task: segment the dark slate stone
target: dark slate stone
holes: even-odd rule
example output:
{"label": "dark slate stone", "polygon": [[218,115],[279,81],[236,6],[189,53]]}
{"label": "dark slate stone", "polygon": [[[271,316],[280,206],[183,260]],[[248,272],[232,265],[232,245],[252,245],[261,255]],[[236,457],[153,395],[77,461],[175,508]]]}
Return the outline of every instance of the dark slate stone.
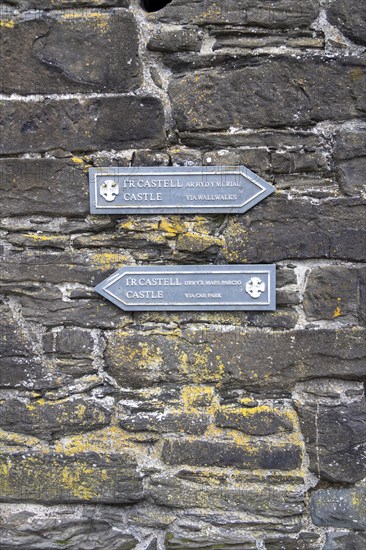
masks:
{"label": "dark slate stone", "polygon": [[128,318],[128,314],[123,313],[109,302],[98,299],[93,299],[94,291],[90,287],[90,295],[80,296],[80,300],[72,296],[69,301],[63,301],[61,291],[55,286],[45,283],[41,284],[33,283],[18,283],[16,290],[12,284],[10,289],[1,288],[1,291],[16,295],[22,307],[24,318],[30,321],[43,324],[46,327],[53,327],[62,325],[95,328],[114,328],[124,317]]}
{"label": "dark slate stone", "polygon": [[351,129],[343,128],[334,133],[334,142],[335,142],[333,155],[336,160],[346,160],[366,156],[366,125],[361,125]]}
{"label": "dark slate stone", "polygon": [[53,439],[66,435],[86,432],[106,426],[110,419],[110,413],[102,406],[91,400],[84,397],[78,397],[59,401],[34,400],[27,403],[23,400],[12,398],[0,402],[0,427],[8,431],[32,435],[44,439]]}
{"label": "dark slate stone", "polygon": [[74,157],[74,159],[16,159],[12,158],[6,159],[0,159],[0,208],[3,216],[11,216],[45,214],[64,216],[85,215],[89,213],[89,202],[87,168],[80,158]]}
{"label": "dark slate stone", "polygon": [[59,550],[65,546],[70,550],[98,550],[104,548],[111,550],[132,550],[138,543],[137,539],[131,534],[131,530],[123,524],[123,519],[119,508],[105,506],[101,508],[95,505],[82,506],[70,505],[47,506],[27,504],[19,504],[2,505],[3,512],[0,518],[0,545],[3,550],[39,550],[47,548],[47,550]]}
{"label": "dark slate stone", "polygon": [[309,455],[311,471],[323,479],[333,482],[353,483],[363,478],[366,473],[366,461],[364,451],[366,447],[366,408],[364,399],[357,402],[328,406],[320,404],[312,404],[299,406],[299,413],[301,429],[305,439],[307,451]]}
{"label": "dark slate stone", "polygon": [[319,489],[312,494],[310,507],[313,523],[319,526],[326,526],[340,528],[346,528],[356,530],[366,530],[366,516],[365,512],[366,494],[365,486],[361,485],[352,488],[328,489]]}
{"label": "dark slate stone", "polygon": [[119,425],[125,430],[134,432],[145,431],[150,431],[164,433],[174,433],[181,432],[200,435],[206,431],[209,423],[209,418],[207,414],[167,413],[156,412],[133,412],[127,417],[123,418],[119,421]]}
{"label": "dark slate stone", "polygon": [[7,388],[21,387],[30,389],[45,388],[51,388],[57,386],[61,379],[54,373],[46,368],[42,363],[40,358],[34,350],[33,334],[26,329],[14,315],[6,305],[0,307],[0,317],[1,321],[0,332],[0,387]]}
{"label": "dark slate stone", "polygon": [[40,102],[0,101],[0,124],[2,128],[2,141],[0,145],[0,154],[48,151],[59,147],[67,150],[84,151],[100,149],[127,149],[131,147],[144,147],[162,144],[164,119],[161,102],[157,98],[141,96],[125,96],[79,100],[75,99],[51,100],[46,99]]}
{"label": "dark slate stone", "polygon": [[93,351],[94,347],[94,341],[91,332],[86,330],[81,329],[78,327],[74,327],[70,328],[64,328],[57,332],[49,335],[53,338],[51,342],[48,340],[49,347],[44,345],[45,352],[55,352],[61,355],[71,355],[76,358],[85,356],[89,357]]}
{"label": "dark slate stone", "polygon": [[263,395],[267,393],[286,396],[295,383],[320,376],[351,379],[363,379],[366,365],[365,330],[360,328],[343,329],[337,332],[325,329],[314,330],[266,331],[258,332],[239,327],[224,331],[211,329],[211,336],[207,342],[201,331],[193,332],[188,329],[182,331],[181,337],[176,334],[155,334],[150,331],[146,332],[123,329],[107,333],[106,361],[110,373],[122,387],[132,387],[137,388],[154,386],[162,382],[177,383],[196,383],[197,379],[202,383],[220,383],[221,387],[233,389],[238,388],[259,392]]}
{"label": "dark slate stone", "polygon": [[295,445],[278,446],[271,444],[259,442],[252,442],[249,448],[244,447],[227,442],[218,441],[196,440],[165,440],[162,453],[162,458],[169,465],[185,464],[193,466],[203,466],[248,469],[268,469],[291,470],[300,467],[301,463],[301,448]]}
{"label": "dark slate stone", "polygon": [[271,159],[272,169],[274,174],[284,174],[307,173],[318,173],[325,174],[327,170],[327,159],[322,151],[308,152],[310,151],[287,151],[285,152],[273,152],[271,155]]}
{"label": "dark slate stone", "polygon": [[366,184],[366,157],[356,158],[349,160],[339,162],[337,166],[337,177],[340,188],[344,194],[351,196],[360,194],[365,190]]}
{"label": "dark slate stone", "polygon": [[[265,478],[254,476],[249,479],[245,476],[246,472],[242,471],[243,476],[236,472],[221,470],[211,470],[208,476],[207,470],[181,468],[178,472],[165,472],[152,475],[149,487],[149,495],[156,504],[161,506],[181,509],[206,508],[209,517],[218,519],[222,512],[227,512],[231,522],[234,514],[242,512],[250,514],[251,527],[258,517],[258,528],[263,529],[263,517],[276,518],[282,518],[276,524],[276,530],[290,533],[293,527],[297,531],[298,527],[288,525],[295,516],[304,512],[304,494],[303,481],[300,477],[290,479],[291,473],[287,471],[276,471],[275,481],[267,471]],[[228,516],[222,519],[222,525],[228,525]],[[243,524],[243,516],[237,519],[238,524]]]}
{"label": "dark slate stone", "polygon": [[[31,19],[16,22],[14,27],[0,27],[0,91],[4,93],[34,94],[80,92],[122,92],[131,91],[140,86],[142,80],[138,55],[138,38],[134,16],[128,11],[100,11],[69,12],[51,17],[44,14],[41,18],[38,13]],[[102,50],[104,55],[98,55]]]}
{"label": "dark slate stone", "polygon": [[336,169],[337,179],[341,189],[345,194],[350,195],[360,194],[366,187],[366,128],[363,126],[351,129],[342,129],[334,134],[335,146],[333,156],[336,162]]}
{"label": "dark slate stone", "polygon": [[319,541],[319,535],[315,533],[308,532],[304,532],[292,537],[278,537],[275,539],[266,539],[265,544],[266,550],[324,550],[321,543]]}
{"label": "dark slate stone", "polygon": [[366,286],[366,268],[359,268],[339,266],[323,266],[311,270],[309,277],[308,277],[303,301],[305,313],[308,320],[316,320],[325,319],[325,320],[345,318],[354,322],[362,322],[361,310],[363,306],[360,300],[360,288]]}
{"label": "dark slate stone", "polygon": [[201,47],[202,35],[198,27],[183,27],[178,26],[174,29],[170,28],[166,29],[163,27],[155,34],[151,37],[147,45],[147,48],[152,51],[166,52],[187,51],[199,51]]}
{"label": "dark slate stone", "polygon": [[1,495],[0,500],[4,502],[15,502],[72,503],[85,502],[89,504],[96,503],[114,504],[133,503],[142,499],[143,492],[141,476],[137,471],[136,462],[126,454],[116,454],[78,453],[71,456],[54,453],[48,453],[15,451],[17,452],[3,452],[0,461],[2,467],[0,479]]}
{"label": "dark slate stone", "polygon": [[364,201],[351,199],[330,199],[315,204],[307,199],[299,198],[289,199],[285,196],[268,197],[267,200],[247,213],[245,217],[231,218],[225,232],[226,246],[223,252],[224,259],[230,263],[270,263],[282,260],[322,258],[361,261],[366,259],[366,220]]}
{"label": "dark slate stone", "polygon": [[326,534],[326,541],[323,550],[364,550],[366,546],[366,533],[362,532],[330,532]]}
{"label": "dark slate stone", "polygon": [[[205,131],[226,130],[233,126],[251,128],[297,126],[308,126],[327,119],[338,121],[361,117],[366,108],[366,103],[362,91],[365,85],[365,71],[359,60],[346,58],[342,59],[307,58],[302,60],[293,58],[271,59],[256,58],[242,68],[234,70],[220,68],[207,71],[193,71],[170,82],[169,93],[173,107],[173,112],[179,131]],[[244,101],[242,95],[242,89],[246,91]]]}
{"label": "dark slate stone", "polygon": [[299,130],[295,133],[284,129],[276,129],[270,130],[266,129],[264,130],[240,131],[233,133],[211,132],[181,132],[180,137],[183,144],[188,146],[200,148],[226,148],[230,147],[269,148],[273,151],[284,148],[296,151],[312,151],[322,147],[323,141],[321,137],[317,135],[310,129],[306,131]]}
{"label": "dark slate stone", "polygon": [[330,22],[331,23],[336,26],[350,39],[359,44],[366,44],[366,6],[365,2],[356,0],[336,0],[327,7],[327,17]]}
{"label": "dark slate stone", "polygon": [[282,417],[274,412],[263,410],[265,411],[259,411],[252,415],[250,409],[244,410],[232,408],[224,408],[215,416],[215,424],[220,427],[236,429],[248,434],[261,436],[275,434],[284,431],[291,431],[293,427],[290,421],[284,417]]}
{"label": "dark slate stone", "polygon": [[108,6],[113,7],[128,7],[130,3],[130,0],[7,0],[7,4],[13,5],[22,10],[35,9],[44,9],[46,10],[51,9],[70,8],[83,7],[88,8],[92,8]]}
{"label": "dark slate stone", "polygon": [[213,0],[209,2],[202,0],[172,0],[165,8],[149,15],[150,19],[164,22],[181,24],[194,23],[199,25],[216,24],[251,25],[269,28],[291,28],[309,25],[317,16],[319,9],[318,3],[314,0],[306,0],[301,4],[301,8],[295,3],[290,0],[281,0],[269,6],[265,3],[259,3],[255,0],[220,0]]}

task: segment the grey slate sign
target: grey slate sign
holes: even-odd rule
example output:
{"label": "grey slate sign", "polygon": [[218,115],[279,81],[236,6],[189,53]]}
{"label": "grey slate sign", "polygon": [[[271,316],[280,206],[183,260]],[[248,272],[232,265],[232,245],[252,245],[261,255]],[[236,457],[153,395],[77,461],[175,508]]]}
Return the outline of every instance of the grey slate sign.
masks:
{"label": "grey slate sign", "polygon": [[226,310],[276,310],[275,294],[276,282],[275,265],[192,265],[176,266],[135,266],[122,268],[95,287],[96,291],[122,309],[128,311],[150,311],[205,310],[209,311]]}
{"label": "grey slate sign", "polygon": [[142,167],[122,168],[110,167],[89,169],[90,198],[90,211],[94,214],[161,214],[202,213],[243,213],[274,192],[275,188],[244,166],[206,166],[196,167],[189,167]]}

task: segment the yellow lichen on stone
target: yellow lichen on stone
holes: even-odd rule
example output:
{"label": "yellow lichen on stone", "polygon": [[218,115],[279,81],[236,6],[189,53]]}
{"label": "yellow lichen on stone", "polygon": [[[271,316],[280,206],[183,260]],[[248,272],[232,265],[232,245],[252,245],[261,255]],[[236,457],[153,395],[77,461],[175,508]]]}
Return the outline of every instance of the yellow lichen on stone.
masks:
{"label": "yellow lichen on stone", "polygon": [[98,31],[105,32],[110,29],[110,17],[109,13],[105,13],[97,11],[84,10],[82,11],[70,11],[61,15],[61,20],[74,20],[83,19],[91,21]]}
{"label": "yellow lichen on stone", "polygon": [[174,219],[172,220],[173,219],[162,218],[159,224],[159,229],[170,236],[171,237],[175,237],[177,234],[184,233],[188,230],[180,223],[180,222]]}
{"label": "yellow lichen on stone", "polygon": [[336,318],[342,315],[340,304],[341,302],[341,298],[338,297],[337,300],[338,305],[336,307],[333,313],[333,318]]}
{"label": "yellow lichen on stone", "polygon": [[206,413],[215,413],[219,406],[219,402],[214,390],[211,386],[197,385],[190,385],[188,386],[184,386],[181,391],[181,397],[184,411],[188,413],[198,413],[200,409],[204,408]]}
{"label": "yellow lichen on stone", "polygon": [[[123,453],[130,453],[134,454],[139,448],[139,443],[135,444],[139,434],[131,434],[123,430],[117,426],[109,426],[109,427],[91,432],[86,434],[81,434],[65,437],[56,442],[55,447],[55,452],[65,454],[63,455],[71,456],[88,452],[94,452],[98,454],[105,455]],[[143,434],[141,438],[141,443],[147,437]]]}
{"label": "yellow lichen on stone", "polygon": [[77,164],[83,164],[84,162],[84,161],[81,157],[77,157],[73,156],[71,159],[71,161]]}
{"label": "yellow lichen on stone", "polygon": [[210,345],[205,345],[204,349],[193,352],[189,357],[186,352],[181,350],[178,343],[176,346],[179,360],[178,368],[184,375],[188,377],[190,381],[197,384],[211,382],[220,382],[223,378],[225,367],[220,357],[218,354],[213,362],[212,357],[212,351]]}
{"label": "yellow lichen on stone", "polygon": [[36,241],[45,241],[43,242],[51,241],[55,241],[65,237],[62,235],[47,235],[35,233],[27,233],[23,235],[25,236],[24,237],[30,238]]}
{"label": "yellow lichen on stone", "polygon": [[[93,476],[96,469],[79,464],[72,468],[65,466],[62,470],[61,484],[69,491],[72,496],[85,500],[89,500],[98,495],[98,492],[94,490],[83,481],[83,476],[90,480],[89,476]],[[97,474],[100,475],[101,471]]]}
{"label": "yellow lichen on stone", "polygon": [[106,252],[102,253],[92,253],[92,264],[103,271],[107,271],[113,269],[117,269],[128,263],[128,257],[124,255],[119,252]]}
{"label": "yellow lichen on stone", "polygon": [[28,435],[19,434],[14,432],[10,432],[0,429],[0,447],[6,450],[16,447],[23,447],[25,448],[39,446],[43,446],[44,448],[44,443],[36,437]]}
{"label": "yellow lichen on stone", "polygon": [[178,237],[177,244],[177,248],[180,250],[185,250],[193,252],[202,252],[208,249],[213,246],[217,246],[221,247],[225,244],[221,237],[216,237],[208,235],[204,235],[197,233],[186,233]]}
{"label": "yellow lichen on stone", "polygon": [[8,20],[0,20],[0,28],[14,28],[16,23],[15,22],[15,21],[10,19]]}

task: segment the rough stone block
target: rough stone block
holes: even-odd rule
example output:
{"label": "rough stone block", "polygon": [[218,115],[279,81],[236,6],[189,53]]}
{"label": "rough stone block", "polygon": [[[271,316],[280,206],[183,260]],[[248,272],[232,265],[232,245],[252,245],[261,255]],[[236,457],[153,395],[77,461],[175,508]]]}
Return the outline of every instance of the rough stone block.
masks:
{"label": "rough stone block", "polygon": [[67,325],[92,328],[106,328],[111,329],[116,327],[126,316],[117,308],[109,302],[93,298],[93,290],[76,295],[71,295],[68,301],[63,301],[61,291],[58,287],[49,284],[25,283],[18,283],[16,290],[12,284],[8,291],[3,285],[2,291],[12,294],[16,294],[18,300],[22,307],[23,314],[26,319],[33,322],[40,323],[46,327],[56,327],[62,325]]}
{"label": "rough stone block", "polygon": [[341,190],[347,195],[352,195],[359,194],[366,189],[366,128],[363,126],[358,126],[352,130],[346,129],[342,129],[335,133],[334,139],[335,141],[335,146],[333,155],[336,163],[336,171],[337,177]]}
{"label": "rough stone block", "polygon": [[289,419],[281,415],[275,410],[263,405],[255,408],[233,407],[222,407],[215,418],[215,424],[220,427],[236,429],[248,434],[261,436],[275,434],[284,431],[291,431],[293,427]]}
{"label": "rough stone block", "polygon": [[35,453],[13,452],[2,454],[0,461],[0,474],[1,500],[7,502],[20,501],[24,502],[69,503],[85,502],[90,503],[133,503],[142,499],[142,486],[141,477],[136,468],[136,462],[127,456],[118,454],[105,456],[95,453],[77,453],[72,456],[54,453]]}
{"label": "rough stone block", "polygon": [[[100,252],[92,249],[67,249],[62,251],[52,248],[53,235],[42,238],[49,239],[50,247],[46,249],[40,248],[14,249],[3,256],[2,276],[3,281],[14,285],[15,282],[54,283],[77,283],[91,285],[98,283],[120,267],[130,262],[130,256],[121,250],[117,251]],[[35,240],[40,237],[36,233]]]}
{"label": "rough stone block", "polygon": [[15,21],[14,25],[0,27],[0,91],[4,93],[35,94],[81,92],[122,92],[131,91],[140,86],[142,80],[138,55],[138,38],[134,16],[129,11],[97,11],[85,10],[53,15],[35,13],[32,20],[29,16],[23,20]]}
{"label": "rough stone block", "polygon": [[49,401],[43,399],[29,401],[13,398],[0,400],[0,427],[8,431],[33,435],[42,439],[52,439],[68,434],[80,433],[100,428],[108,424],[110,419],[110,413],[102,404],[84,397],[77,397],[68,399]]}
{"label": "rough stone block", "polygon": [[0,154],[47,151],[58,148],[80,151],[92,151],[98,149],[127,149],[133,147],[141,147],[162,145],[164,118],[161,102],[157,98],[141,96],[122,96],[116,97],[86,99],[82,101],[78,99],[44,99],[44,101],[27,102],[17,101],[0,101],[0,123],[2,127],[2,140],[0,144]]}
{"label": "rough stone block", "polygon": [[[366,103],[363,99],[362,89],[365,85],[365,71],[359,60],[299,59],[259,59],[238,70],[224,70],[215,68],[209,71],[196,71],[172,80],[169,89],[169,93],[173,107],[173,113],[180,131],[203,131],[227,130],[231,127],[258,128],[267,127],[308,126],[327,119],[338,121],[361,117],[366,108]],[[242,89],[247,90],[243,100]]]}
{"label": "rough stone block", "polygon": [[246,532],[244,528],[238,528],[234,533],[231,528],[226,529],[222,527],[210,525],[204,522],[192,521],[181,521],[170,529],[166,535],[164,543],[167,550],[179,550],[183,548],[188,550],[198,548],[204,548],[208,550],[215,550],[218,548],[228,550],[233,550],[237,549],[244,550],[255,550],[257,547],[254,537]]}
{"label": "rough stone block", "polygon": [[128,7],[131,0],[9,0],[8,3],[14,5],[20,9],[24,10],[31,9],[52,9],[69,8],[84,7],[97,8],[106,6],[117,7]]}
{"label": "rough stone block", "polygon": [[326,536],[326,541],[323,550],[364,550],[366,543],[366,533],[362,532],[354,533],[356,532],[329,532]]}
{"label": "rough stone block", "polygon": [[340,266],[326,266],[312,269],[308,278],[304,298],[304,308],[306,316],[308,320],[316,320],[325,319],[327,320],[345,318],[350,321],[362,323],[364,318],[363,311],[365,306],[361,299],[363,295],[362,289],[366,286],[366,269]]}
{"label": "rough stone block", "polygon": [[319,535],[311,532],[301,532],[298,536],[288,537],[278,537],[273,539],[269,538],[265,540],[266,550],[324,550],[319,540]]}
{"label": "rough stone block", "polygon": [[3,216],[35,215],[40,214],[65,216],[84,215],[89,214],[89,205],[87,167],[81,158],[75,157],[68,159],[57,160],[45,159],[0,159],[0,207]]}
{"label": "rough stone block", "polygon": [[132,550],[139,542],[124,523],[124,518],[119,507],[84,505],[53,505],[44,506],[37,504],[9,504],[2,503],[0,517],[0,544],[3,549],[34,550],[40,550],[45,547],[49,550],[58,550],[65,547],[69,550],[86,550],[107,548],[111,550]]}
{"label": "rough stone block", "polygon": [[208,427],[209,421],[207,415],[201,414],[190,414],[178,412],[176,414],[167,412],[161,413],[156,411],[154,412],[138,412],[129,415],[119,421],[121,428],[128,431],[150,431],[162,433],[173,433],[181,432],[199,435],[204,433]]}
{"label": "rough stone block", "polygon": [[333,482],[353,483],[364,478],[366,471],[366,463],[364,451],[366,444],[366,408],[362,385],[354,382],[319,381],[303,383],[303,390],[297,398],[297,405],[301,426],[310,460],[310,470],[322,479]]}
{"label": "rough stone block", "polygon": [[327,526],[339,528],[345,528],[366,531],[366,490],[364,485],[359,485],[353,488],[327,489],[320,489],[313,493],[310,505],[313,523],[319,526]]}
{"label": "rough stone block", "polygon": [[364,2],[360,2],[356,0],[336,0],[327,7],[327,17],[330,22],[331,23],[336,26],[350,39],[359,44],[366,44],[366,6]]}
{"label": "rough stone block", "polygon": [[255,0],[226,0],[222,2],[218,0],[207,1],[203,0],[174,0],[158,12],[149,14],[149,19],[181,24],[192,23],[200,25],[215,24],[251,25],[269,28],[291,28],[309,25],[317,16],[319,8],[318,3],[313,0],[305,0],[300,7],[289,0],[281,0],[273,4],[259,3]]}
{"label": "rough stone block", "polygon": [[71,328],[64,328],[56,332],[45,334],[44,339],[43,346],[46,353],[56,353],[59,355],[71,355],[75,358],[88,357],[92,354],[94,347],[94,342],[93,337],[90,331],[84,330],[77,327],[73,327]]}
{"label": "rough stone block", "polygon": [[[253,520],[256,515],[279,518],[285,530],[289,530],[288,519],[302,513],[304,509],[304,492],[303,481],[300,477],[292,480],[286,479],[287,473],[277,471],[275,478],[268,478],[265,482],[254,476],[247,478],[231,471],[226,475],[223,471],[218,474],[215,470],[192,470],[185,468],[174,474],[166,472],[152,475],[149,485],[149,495],[157,505],[169,506],[175,509],[196,508],[223,510],[228,511],[231,515],[240,512],[248,513]],[[259,521],[263,523],[263,518]],[[242,518],[241,522],[246,522]]]}
{"label": "rough stone block", "polygon": [[292,470],[300,467],[301,463],[301,448],[296,445],[278,445],[253,441],[249,443],[249,448],[243,446],[221,441],[195,440],[182,439],[180,440],[166,440],[163,447],[162,456],[163,460],[169,465],[185,464],[193,466],[201,466],[235,468],[244,469],[269,469]]}
{"label": "rough stone block", "polygon": [[222,250],[223,257],[230,263],[270,263],[282,260],[322,258],[361,261],[366,259],[366,238],[365,207],[362,200],[348,199],[331,199],[315,204],[307,199],[299,198],[289,200],[286,196],[268,197],[264,203],[258,205],[243,217],[232,217],[224,234],[226,245]]}
{"label": "rough stone block", "polygon": [[205,338],[205,330],[186,329],[180,334],[160,334],[132,331],[125,329],[107,333],[106,361],[110,373],[121,386],[137,388],[155,386],[161,382],[195,384],[214,383],[229,388],[244,388],[250,391],[256,391],[264,395],[269,391],[279,395],[287,395],[294,383],[319,376],[320,371],[324,377],[344,377],[357,380],[363,378],[366,363],[365,332],[362,328],[344,329],[338,333],[331,330],[327,330],[261,331],[260,336],[255,332],[236,327],[236,329],[223,331],[210,329],[208,342]]}
{"label": "rough stone block", "polygon": [[152,51],[167,52],[190,51],[199,51],[201,46],[202,39],[202,35],[197,27],[190,28],[177,26],[175,29],[171,27],[167,28],[162,27],[159,31],[151,37],[147,45],[147,48]]}
{"label": "rough stone block", "polygon": [[21,318],[17,319],[14,313],[5,304],[0,309],[0,317],[1,321],[0,332],[0,387],[6,388],[13,387],[21,387],[30,389],[34,389],[40,387],[52,388],[59,380],[55,374],[47,370],[42,363],[38,353],[34,350],[34,339],[35,335],[23,324]]}

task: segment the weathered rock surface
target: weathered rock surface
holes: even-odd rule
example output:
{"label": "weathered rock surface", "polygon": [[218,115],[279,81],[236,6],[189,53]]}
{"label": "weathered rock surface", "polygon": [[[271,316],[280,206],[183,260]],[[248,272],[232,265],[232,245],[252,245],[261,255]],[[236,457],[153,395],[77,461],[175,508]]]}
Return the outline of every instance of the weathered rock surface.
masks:
{"label": "weathered rock surface", "polygon": [[240,469],[244,468],[261,469],[275,469],[292,470],[300,467],[301,461],[301,448],[297,446],[282,446],[277,448],[273,443],[269,444],[251,444],[250,451],[239,445],[233,445],[229,443],[200,440],[188,440],[181,439],[177,440],[165,441],[163,449],[162,459],[169,464],[187,464],[192,466],[229,467]]}
{"label": "weathered rock surface", "polygon": [[0,145],[0,154],[39,152],[60,148],[77,151],[92,151],[97,149],[141,147],[162,145],[164,118],[160,101],[153,97],[120,96],[80,100],[76,99],[64,99],[60,100],[48,99],[38,102],[18,102],[0,101],[0,123],[3,127],[2,138]]}
{"label": "weathered rock surface", "polygon": [[54,550],[64,546],[72,550],[84,550],[108,548],[112,550],[132,550],[137,545],[138,541],[128,528],[124,525],[118,509],[106,506],[101,509],[93,508],[89,506],[48,506],[34,505],[30,508],[25,505],[3,504],[0,516],[0,524],[1,528],[0,543],[3,549],[17,548],[24,550],[31,548],[35,550]]}
{"label": "weathered rock surface", "polygon": [[216,24],[253,25],[274,28],[286,28],[295,26],[299,27],[309,25],[317,16],[319,7],[317,2],[313,0],[306,0],[302,5],[302,9],[289,0],[281,0],[272,5],[260,4],[254,0],[228,0],[224,3],[217,0],[208,3],[204,0],[173,0],[163,9],[155,13],[150,14],[149,19],[157,19],[163,22],[184,24],[193,23],[201,25]]}
{"label": "weathered rock surface", "polygon": [[310,468],[318,477],[333,482],[353,483],[364,478],[366,470],[366,463],[363,450],[366,445],[366,407],[362,384],[351,382],[342,385],[335,381],[323,381],[319,380],[302,384],[297,404],[302,432],[304,435],[310,460]]}
{"label": "weathered rock surface", "polygon": [[1,458],[1,476],[0,481],[2,500],[6,502],[23,501],[51,503],[75,503],[79,502],[100,503],[129,503],[141,500],[142,496],[142,487],[141,476],[136,470],[136,462],[127,456],[119,454],[103,456],[94,452],[74,454],[70,456],[65,456],[61,453],[32,453],[15,452],[3,454]]}
{"label": "weathered rock surface", "polygon": [[223,257],[230,263],[246,262],[251,263],[274,262],[286,259],[307,259],[318,258],[363,261],[366,256],[366,239],[364,207],[360,200],[346,199],[334,199],[314,204],[304,199],[294,199],[290,201],[284,197],[274,197],[267,200],[265,204],[257,206],[243,218],[232,218],[229,222],[226,232],[226,247],[223,251]]}
{"label": "weathered rock surface", "polygon": [[[138,40],[135,20],[130,12],[116,11],[87,11],[85,12],[70,12],[52,17],[35,15],[34,19],[28,18],[19,22],[15,22],[14,26],[0,28],[0,91],[4,93],[35,94],[77,92],[85,91],[94,92],[124,92],[136,89],[141,83],[140,63],[138,57]],[[103,57],[97,54],[103,49]],[[11,70],[16,64],[17,70]]]}
{"label": "weathered rock surface", "polygon": [[[171,82],[169,93],[173,107],[173,111],[179,131],[206,131],[227,130],[231,127],[264,128],[262,127],[308,126],[327,119],[338,121],[359,117],[366,108],[361,91],[365,81],[364,67],[357,62],[353,64],[350,60],[306,59],[306,61],[277,59],[267,60],[258,58],[242,68],[227,71],[217,70],[193,72],[175,79]],[[242,88],[246,90],[244,101],[242,97]]]}
{"label": "weathered rock surface", "polygon": [[366,5],[362,2],[357,2],[353,1],[349,2],[346,0],[336,0],[330,4],[327,10],[327,16],[330,22],[337,27],[349,38],[355,42],[361,44],[366,44],[366,33],[365,29],[366,19]]}
{"label": "weathered rock surface", "polygon": [[363,297],[365,292],[366,280],[366,270],[363,268],[349,268],[341,266],[326,266],[311,271],[308,278],[304,298],[304,308],[306,316],[310,320],[330,319],[338,320],[344,317],[358,324],[362,324],[366,319],[366,307]]}
{"label": "weathered rock surface", "polygon": [[265,393],[270,392],[287,395],[294,383],[319,376],[319,371],[324,378],[329,377],[355,379],[362,379],[365,371],[366,351],[364,343],[365,332],[362,328],[345,329],[338,333],[328,330],[307,330],[260,332],[260,348],[258,344],[258,333],[239,328],[222,332],[211,329],[209,342],[204,341],[205,331],[183,331],[181,336],[174,334],[135,333],[131,331],[121,330],[107,334],[106,359],[109,373],[123,386],[139,388],[164,383],[211,383],[230,388],[238,388]]}
{"label": "weathered rock surface", "polygon": [[366,534],[363,532],[346,532],[333,532],[327,533],[326,542],[324,546],[324,550],[347,550],[351,548],[355,550],[361,550],[365,547],[366,541]]}
{"label": "weathered rock surface", "polygon": [[63,216],[87,215],[89,211],[89,203],[86,173],[87,167],[81,158],[75,158],[27,160],[10,158],[0,160],[1,211],[3,216],[34,215],[38,214],[51,215],[58,213]]}
{"label": "weathered rock surface", "polygon": [[318,525],[342,528],[347,528],[366,531],[365,510],[365,488],[362,484],[353,488],[329,489],[321,489],[317,491],[312,495],[311,506],[312,517],[315,524]]}
{"label": "weathered rock surface", "polygon": [[32,435],[44,439],[56,438],[62,435],[80,433],[100,428],[108,424],[110,413],[101,405],[85,398],[73,398],[53,401],[37,400],[27,402],[14,398],[0,400],[0,427],[8,431]]}

